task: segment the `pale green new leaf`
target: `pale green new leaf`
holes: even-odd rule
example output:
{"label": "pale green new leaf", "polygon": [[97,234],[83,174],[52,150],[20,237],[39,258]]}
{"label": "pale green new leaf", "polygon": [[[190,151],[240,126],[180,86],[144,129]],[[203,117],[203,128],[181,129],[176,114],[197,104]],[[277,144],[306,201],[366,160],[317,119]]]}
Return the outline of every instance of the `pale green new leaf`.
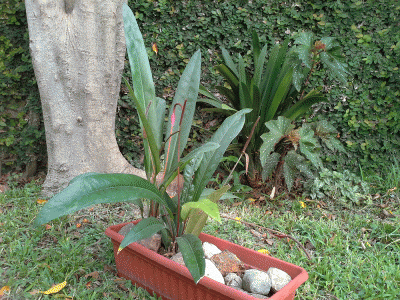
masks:
{"label": "pale green new leaf", "polygon": [[202,277],[204,277],[205,271],[205,262],[204,253],[201,240],[197,237],[191,234],[184,234],[176,239],[180,251],[181,251],[185,264],[192,276],[196,284],[199,282]]}
{"label": "pale green new leaf", "polygon": [[208,199],[201,199],[196,202],[188,202],[186,203],[182,206],[181,215],[182,220],[184,221],[188,218],[189,214],[192,209],[199,209],[205,213],[212,218],[219,222],[221,222],[221,218],[219,212],[218,205]]}
{"label": "pale green new leaf", "polygon": [[[190,233],[196,236],[198,236],[202,231],[205,225],[208,218],[208,215],[205,213],[200,209],[192,209],[190,212],[188,221],[187,221],[185,229],[185,233]],[[213,193],[207,194],[207,198],[211,201],[215,203],[216,203],[226,195],[230,187],[229,185],[226,185],[221,188],[217,190],[211,192]],[[204,194],[204,190],[201,196],[202,198]]]}

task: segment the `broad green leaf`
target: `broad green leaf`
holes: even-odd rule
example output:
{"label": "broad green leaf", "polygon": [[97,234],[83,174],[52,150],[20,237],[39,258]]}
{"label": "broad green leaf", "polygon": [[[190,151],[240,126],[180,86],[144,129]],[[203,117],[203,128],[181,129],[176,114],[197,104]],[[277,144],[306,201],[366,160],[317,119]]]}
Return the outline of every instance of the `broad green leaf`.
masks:
{"label": "broad green leaf", "polygon": [[205,262],[204,253],[201,240],[197,237],[191,234],[184,234],[176,239],[180,251],[181,251],[185,264],[192,276],[196,284],[198,283],[200,279],[204,277],[205,271]]}
{"label": "broad green leaf", "polygon": [[299,57],[304,64],[305,64],[310,70],[312,66],[312,62],[311,60],[312,56],[311,49],[313,45],[313,34],[310,32],[303,32],[299,34],[299,35],[295,40],[294,44],[300,45],[296,47],[296,52],[298,53]]}
{"label": "broad green leaf", "polygon": [[[201,53],[199,49],[191,58],[181,77],[170,109],[166,131],[166,138],[171,140],[167,164],[164,169],[168,171],[177,161],[179,157],[182,153],[186,146],[193,120],[193,117],[199,89],[201,68]],[[175,123],[171,132],[171,118],[173,111],[173,107],[178,103],[184,105],[185,99],[187,101],[183,117],[180,135],[180,140],[179,138],[179,134],[175,134],[170,138],[170,134],[178,131],[182,113],[182,109],[177,106],[175,110]],[[169,141],[166,140],[164,153],[167,155],[169,145]],[[178,138],[180,141],[180,148],[178,154]]]}
{"label": "broad green leaf", "polygon": [[288,163],[285,159],[283,166],[283,172],[285,180],[285,182],[290,193],[290,191],[293,185],[295,173],[296,173],[296,168],[295,170],[294,166],[288,164]]}
{"label": "broad green leaf", "polygon": [[293,70],[293,85],[295,86],[296,90],[300,92],[305,79],[305,75],[303,71],[303,69],[301,65],[301,61],[299,60],[297,64],[294,65]]}
{"label": "broad green leaf", "polygon": [[325,43],[325,50],[328,51],[338,46],[338,44],[335,39],[334,37],[324,37],[320,40],[324,45]]}
{"label": "broad green leaf", "polygon": [[324,52],[320,54],[321,61],[332,73],[335,77],[343,83],[347,83],[347,76],[348,72],[345,68],[346,65],[335,58],[331,56],[328,53]]}
{"label": "broad green leaf", "polygon": [[318,152],[320,147],[317,140],[314,137],[314,131],[306,124],[305,124],[299,129],[300,139],[299,143],[300,145],[300,150],[312,163],[316,168],[322,168],[322,162]]}
{"label": "broad green leaf", "polygon": [[195,189],[193,197],[193,201],[197,201],[199,198],[203,190],[210,180],[216,169],[221,159],[227,148],[234,138],[236,137],[243,127],[245,120],[245,114],[250,112],[250,109],[244,109],[225,119],[225,120],[214,134],[210,141],[217,143],[221,146],[214,151],[205,153],[204,155],[203,162],[200,167],[196,172],[194,181]]}
{"label": "broad green leaf", "polygon": [[277,120],[271,120],[265,123],[265,125],[270,131],[265,133],[261,136],[263,143],[260,149],[260,160],[265,163],[267,158],[274,150],[275,144],[277,143],[294,128],[294,126],[289,119],[285,118],[286,117],[279,116]]}
{"label": "broad green leaf", "polygon": [[261,162],[263,167],[262,174],[262,179],[265,181],[272,173],[275,169],[278,164],[280,158],[280,154],[276,152],[274,152],[269,155],[263,156],[263,161]]}
{"label": "broad green leaf", "polygon": [[154,234],[165,228],[165,225],[157,219],[153,217],[149,217],[142,220],[132,228],[130,232],[125,236],[119,247],[118,251],[122,250],[124,248],[130,244],[150,237]]}
{"label": "broad green leaf", "polygon": [[135,175],[127,174],[108,174],[92,173],[77,176],[70,184],[69,186],[54,196],[45,204],[35,220],[36,225],[44,224],[59,217],[64,216],[99,203],[107,203],[132,202],[139,205],[139,199],[150,199],[165,206],[171,215],[176,209],[171,200],[166,193],[162,193],[152,184],[148,181]]}
{"label": "broad green leaf", "polygon": [[293,150],[292,150],[287,153],[287,154],[285,158],[285,161],[290,165],[294,167],[309,178],[313,178],[314,176],[307,162],[304,157],[297,153]]}

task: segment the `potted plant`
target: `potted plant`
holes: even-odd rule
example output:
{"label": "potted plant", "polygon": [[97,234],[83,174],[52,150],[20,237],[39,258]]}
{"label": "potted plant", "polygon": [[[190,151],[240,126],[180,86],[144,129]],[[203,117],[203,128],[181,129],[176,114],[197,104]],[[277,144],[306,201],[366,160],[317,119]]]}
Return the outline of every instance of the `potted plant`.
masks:
{"label": "potted plant", "polygon": [[[105,232],[112,238],[117,267],[119,274],[168,299],[191,299],[212,297],[212,299],[229,299],[238,295],[246,297],[250,296],[204,277],[205,263],[202,241],[207,240],[224,249],[230,249],[242,258],[243,262],[261,269],[282,264],[281,268],[294,278],[288,285],[290,297],[294,296],[295,289],[308,278],[303,269],[266,256],[245,252],[245,248],[200,233],[208,217],[220,220],[218,208],[216,203],[229,188],[225,186],[207,195],[203,191],[214,173],[226,149],[243,127],[248,109],[242,110],[227,118],[215,133],[209,142],[181,157],[187,142],[193,117],[199,87],[201,66],[201,54],[198,50],[190,60],[181,77],[168,115],[165,136],[164,131],[165,100],[155,97],[155,91],[146,51],[141,34],[133,14],[126,4],[123,11],[127,48],[132,71],[133,88],[126,82],[140,118],[145,149],[145,168],[147,179],[129,174],[110,174],[88,173],[80,175],[70,181],[69,186],[49,200],[44,206],[35,220],[37,225],[46,223],[54,219],[99,203],[132,202],[141,208],[143,218],[135,222],[135,226],[124,237],[118,233],[124,224],[112,226]],[[161,235],[164,248],[173,251],[180,249],[187,269],[152,251],[135,242],[150,237],[158,231]],[[171,185],[177,186],[177,191],[172,198],[167,192]],[[148,216],[143,216],[144,200],[148,199]]]}

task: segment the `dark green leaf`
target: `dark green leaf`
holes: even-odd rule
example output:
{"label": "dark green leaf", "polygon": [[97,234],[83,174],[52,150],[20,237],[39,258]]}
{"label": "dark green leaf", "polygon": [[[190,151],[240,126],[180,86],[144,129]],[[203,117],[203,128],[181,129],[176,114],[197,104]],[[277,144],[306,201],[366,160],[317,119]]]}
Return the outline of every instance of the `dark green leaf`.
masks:
{"label": "dark green leaf", "polygon": [[201,240],[197,237],[191,234],[184,234],[176,239],[178,245],[183,257],[185,264],[192,276],[196,284],[197,284],[202,277],[204,277],[205,271],[205,262],[204,253]]}

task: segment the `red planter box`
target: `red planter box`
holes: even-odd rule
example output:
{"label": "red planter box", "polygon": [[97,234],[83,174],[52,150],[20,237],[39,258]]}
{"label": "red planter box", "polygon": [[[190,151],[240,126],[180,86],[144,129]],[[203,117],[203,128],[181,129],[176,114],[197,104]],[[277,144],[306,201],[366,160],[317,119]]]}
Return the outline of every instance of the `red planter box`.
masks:
{"label": "red planter box", "polygon": [[[217,282],[207,277],[202,278],[196,286],[187,268],[176,263],[167,258],[152,251],[137,243],[130,244],[117,255],[118,248],[124,237],[118,233],[121,228],[128,223],[123,224],[115,225],[108,228],[105,233],[112,239],[117,270],[119,276],[129,279],[132,283],[145,289],[151,293],[155,292],[156,294],[164,299],[179,300],[183,299],[190,300],[227,300],[231,299],[254,300],[255,298],[247,294]],[[296,289],[309,278],[306,271],[300,267],[235,244],[206,234],[201,233],[199,237],[203,242],[209,242],[215,245],[222,251],[227,250],[237,255],[244,263],[257,269],[266,271],[271,267],[278,268],[286,272],[292,277],[292,281],[269,299],[274,300],[287,300],[294,299]]]}

